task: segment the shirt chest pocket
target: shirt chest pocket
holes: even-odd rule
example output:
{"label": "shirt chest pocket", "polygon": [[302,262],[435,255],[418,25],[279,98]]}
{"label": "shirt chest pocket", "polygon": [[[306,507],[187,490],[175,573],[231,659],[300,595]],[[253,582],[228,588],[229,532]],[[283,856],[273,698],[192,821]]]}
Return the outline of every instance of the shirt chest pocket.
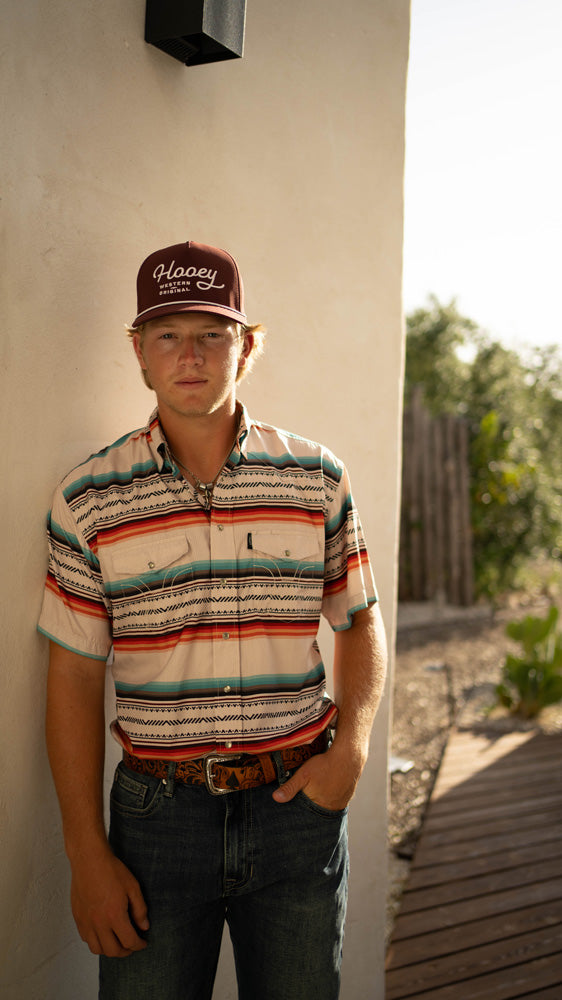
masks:
{"label": "shirt chest pocket", "polygon": [[188,582],[193,578],[193,557],[190,544],[186,534],[182,533],[169,538],[150,537],[143,541],[134,544],[117,546],[100,559],[107,589],[112,596],[132,596],[141,592],[155,592]]}
{"label": "shirt chest pocket", "polygon": [[269,531],[260,530],[251,532],[248,536],[248,545],[251,551],[254,577],[273,578],[278,581],[299,579],[304,580],[323,579],[323,548],[318,534],[313,531]]}

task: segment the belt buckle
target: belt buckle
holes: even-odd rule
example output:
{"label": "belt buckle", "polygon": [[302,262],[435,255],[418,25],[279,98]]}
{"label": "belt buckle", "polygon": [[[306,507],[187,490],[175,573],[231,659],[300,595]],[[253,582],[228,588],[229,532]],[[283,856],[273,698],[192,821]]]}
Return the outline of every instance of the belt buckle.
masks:
{"label": "belt buckle", "polygon": [[209,793],[216,796],[230,793],[236,790],[231,788],[216,788],[213,777],[211,770],[212,765],[218,762],[229,762],[235,759],[238,759],[237,755],[226,755],[214,753],[209,753],[203,759],[203,770],[206,787]]}

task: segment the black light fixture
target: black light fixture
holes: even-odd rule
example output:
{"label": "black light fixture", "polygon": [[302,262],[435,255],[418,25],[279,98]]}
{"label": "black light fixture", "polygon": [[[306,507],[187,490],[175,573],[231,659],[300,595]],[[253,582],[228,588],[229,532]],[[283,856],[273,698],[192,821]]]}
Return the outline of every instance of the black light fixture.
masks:
{"label": "black light fixture", "polygon": [[241,57],[243,53],[246,0],[146,0],[145,40],[188,66]]}

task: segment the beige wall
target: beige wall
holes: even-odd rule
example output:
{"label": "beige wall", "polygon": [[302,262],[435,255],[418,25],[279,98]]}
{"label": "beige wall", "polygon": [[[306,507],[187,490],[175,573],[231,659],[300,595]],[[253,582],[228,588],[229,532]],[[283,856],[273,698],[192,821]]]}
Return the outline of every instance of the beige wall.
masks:
{"label": "beige wall", "polygon": [[[35,633],[45,567],[43,522],[56,481],[75,461],[145,421],[153,401],[137,375],[122,325],[134,314],[134,281],[139,261],[155,247],[189,238],[226,246],[237,256],[245,274],[250,318],[268,323],[269,352],[240,394],[257,416],[328,443],[348,464],[375,566],[389,634],[393,636],[402,348],[401,283],[403,136],[409,0],[358,0],[347,8],[338,0],[248,0],[245,59],[190,70],[143,42],[144,1],[22,0],[4,7],[3,101],[7,127],[4,131],[3,328],[0,340],[5,463],[2,478],[2,656],[0,816],[0,993],[9,1000],[94,1000],[97,965],[78,939],[69,914],[67,866],[63,856],[58,813],[45,756],[43,729],[46,642]],[[386,754],[388,707],[386,700],[377,720],[372,757],[351,811],[352,875],[343,1000],[378,1000],[382,995]],[[216,1000],[234,998],[226,957],[215,991]]]}

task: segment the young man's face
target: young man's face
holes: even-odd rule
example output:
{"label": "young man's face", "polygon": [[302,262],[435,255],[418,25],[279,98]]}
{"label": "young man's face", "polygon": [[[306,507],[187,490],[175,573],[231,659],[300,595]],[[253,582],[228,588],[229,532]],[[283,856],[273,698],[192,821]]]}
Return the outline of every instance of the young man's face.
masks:
{"label": "young man's face", "polygon": [[176,313],[150,321],[145,326],[143,338],[138,333],[133,337],[134,348],[142,369],[146,371],[157,397],[162,417],[167,409],[181,416],[199,417],[223,411],[230,414],[234,409],[236,377],[240,366],[251,351],[252,337],[248,333],[240,336],[236,324],[218,315],[200,312]]}

